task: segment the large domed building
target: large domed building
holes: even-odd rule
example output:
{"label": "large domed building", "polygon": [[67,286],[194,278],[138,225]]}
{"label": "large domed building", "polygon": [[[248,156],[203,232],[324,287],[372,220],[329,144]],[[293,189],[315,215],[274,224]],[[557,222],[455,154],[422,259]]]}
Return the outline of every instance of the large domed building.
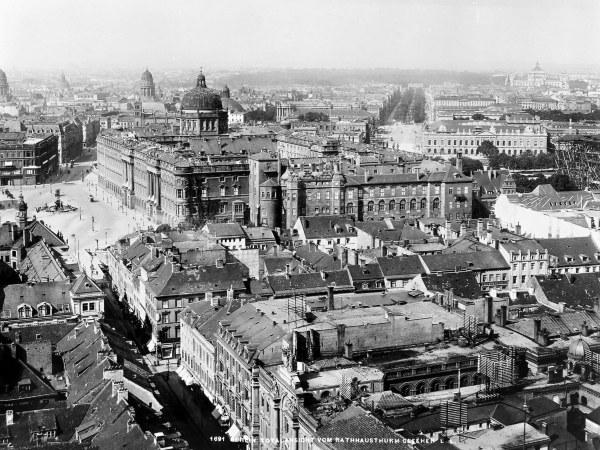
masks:
{"label": "large domed building", "polygon": [[0,101],[6,102],[9,101],[9,86],[6,75],[0,68]]}
{"label": "large domed building", "polygon": [[201,72],[197,78],[196,87],[185,93],[181,102],[178,120],[180,128],[180,134],[187,135],[208,136],[222,134],[228,132],[228,113],[223,107],[220,92],[213,89],[207,88],[204,74]]}
{"label": "large domed building", "polygon": [[142,99],[151,100],[155,98],[155,87],[152,74],[147,68],[142,74],[141,77],[140,95]]}

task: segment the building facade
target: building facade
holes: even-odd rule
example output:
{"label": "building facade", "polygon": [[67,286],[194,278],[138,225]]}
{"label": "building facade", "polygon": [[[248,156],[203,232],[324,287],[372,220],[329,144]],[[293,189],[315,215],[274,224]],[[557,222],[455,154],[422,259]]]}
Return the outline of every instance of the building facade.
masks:
{"label": "building facade", "polygon": [[337,163],[323,163],[321,169],[309,173],[302,168],[291,167],[281,176],[282,222],[290,230],[300,216],[335,215],[346,215],[354,217],[358,221],[407,218],[440,218],[457,219],[470,218],[472,209],[472,179],[459,172],[456,168],[448,166],[446,170],[427,174],[409,173],[385,174],[371,174],[365,169],[362,175],[343,175]]}
{"label": "building facade", "polygon": [[23,132],[9,132],[0,134],[0,186],[21,185],[29,185],[41,183],[57,171],[59,158],[58,145],[58,136],[47,134],[36,136],[28,136]]}
{"label": "building facade", "polygon": [[428,155],[438,155],[442,156],[451,155],[456,156],[459,152],[466,156],[477,155],[477,149],[483,142],[488,141],[495,145],[500,152],[512,156],[517,156],[529,151],[535,155],[547,152],[547,132],[538,124],[517,124],[504,121],[440,121],[430,125],[423,134],[423,145],[424,153]]}
{"label": "building facade", "polygon": [[82,128],[77,122],[68,120],[56,120],[58,121],[43,120],[26,123],[27,131],[28,135],[32,137],[47,134],[52,134],[58,137],[58,164],[65,164],[77,158],[81,155],[83,147],[83,132]]}

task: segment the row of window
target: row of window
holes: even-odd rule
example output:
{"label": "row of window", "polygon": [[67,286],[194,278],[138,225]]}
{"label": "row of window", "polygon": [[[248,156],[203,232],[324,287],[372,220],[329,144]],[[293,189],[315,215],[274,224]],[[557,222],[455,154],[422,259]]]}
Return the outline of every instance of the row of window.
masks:
{"label": "row of window", "polygon": [[[506,146],[523,147],[524,141],[518,141],[504,140],[496,140],[494,145],[499,146],[506,147]],[[480,140],[470,140],[470,144],[468,140],[464,140],[464,145],[471,145],[471,146],[475,145],[480,146]],[[454,139],[453,142],[449,139],[447,141],[447,145],[463,145],[463,140],[458,140]],[[532,141],[528,140],[524,142],[526,147],[530,147]],[[533,140],[533,146],[537,147],[538,143],[537,140]],[[428,145],[431,146],[432,144],[432,139],[428,140]],[[433,145],[437,145],[437,140],[433,140]],[[444,145],[444,140],[440,140],[440,145]],[[494,144],[494,141],[489,141],[491,142]]]}

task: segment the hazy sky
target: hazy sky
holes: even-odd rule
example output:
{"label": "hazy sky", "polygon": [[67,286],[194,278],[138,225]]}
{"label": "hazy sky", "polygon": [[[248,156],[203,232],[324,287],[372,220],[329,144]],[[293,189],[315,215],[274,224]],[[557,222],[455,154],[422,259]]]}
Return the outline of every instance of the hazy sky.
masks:
{"label": "hazy sky", "polygon": [[40,67],[55,70],[111,68],[164,70],[170,67],[180,69],[204,67],[208,70],[245,68],[322,67],[334,68],[379,67],[469,70],[515,69],[528,71],[538,59],[543,68],[600,67],[600,0],[239,0],[2,0],[0,19],[0,68],[17,70]]}

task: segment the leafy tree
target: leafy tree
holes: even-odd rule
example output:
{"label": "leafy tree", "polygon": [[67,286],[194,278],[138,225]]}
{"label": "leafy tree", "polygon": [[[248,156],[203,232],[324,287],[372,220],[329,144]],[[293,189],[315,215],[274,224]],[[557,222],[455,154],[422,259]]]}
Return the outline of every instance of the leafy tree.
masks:
{"label": "leafy tree", "polygon": [[329,117],[327,114],[319,112],[315,112],[309,111],[310,112],[299,114],[298,119],[302,121],[313,122],[327,122],[329,121]]}
{"label": "leafy tree", "polygon": [[486,117],[482,114],[480,113],[476,113],[472,116],[472,120],[484,120],[485,118]]}
{"label": "leafy tree", "polygon": [[490,141],[484,140],[478,147],[476,151],[477,154],[481,154],[489,158],[497,156],[499,152],[498,148]]}
{"label": "leafy tree", "polygon": [[[463,157],[463,174],[468,175],[475,171],[483,170],[483,166],[481,161],[467,157]],[[454,167],[456,164],[456,158],[451,158],[450,162]]]}

